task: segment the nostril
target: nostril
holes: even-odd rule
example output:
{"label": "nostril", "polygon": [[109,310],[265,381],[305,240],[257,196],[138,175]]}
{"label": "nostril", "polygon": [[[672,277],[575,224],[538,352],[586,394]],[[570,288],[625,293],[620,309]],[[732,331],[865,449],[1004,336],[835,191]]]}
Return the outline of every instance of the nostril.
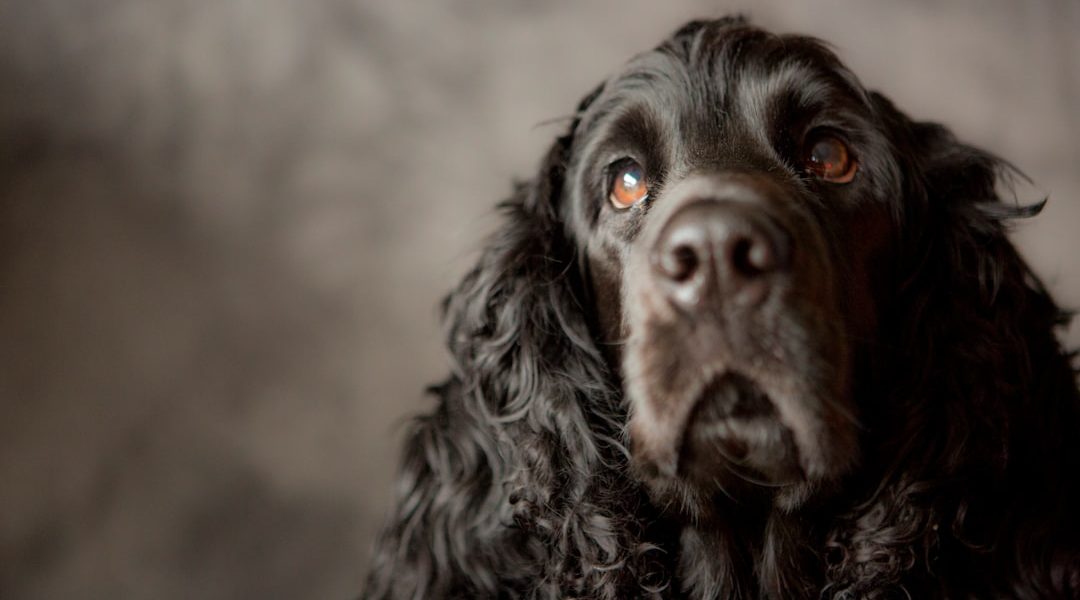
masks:
{"label": "nostril", "polygon": [[731,256],[731,264],[735,273],[747,277],[752,277],[761,273],[762,269],[755,264],[761,257],[752,255],[760,254],[748,238],[740,238],[732,245]]}
{"label": "nostril", "polygon": [[680,283],[690,279],[698,268],[700,262],[696,249],[690,245],[686,244],[680,244],[671,249],[662,259],[662,267],[667,275],[672,281]]}
{"label": "nostril", "polygon": [[698,253],[690,246],[684,245],[682,246],[676,246],[672,253],[672,258],[677,266],[676,270],[672,273],[672,277],[677,282],[684,282],[692,276],[694,271],[698,271]]}
{"label": "nostril", "polygon": [[786,232],[775,227],[759,226],[752,231],[736,237],[728,242],[728,259],[733,273],[748,278],[756,277],[788,269],[791,261],[790,238]]}
{"label": "nostril", "polygon": [[743,237],[736,240],[732,247],[731,261],[735,272],[747,277],[754,277],[776,269],[776,256],[771,246],[766,240]]}

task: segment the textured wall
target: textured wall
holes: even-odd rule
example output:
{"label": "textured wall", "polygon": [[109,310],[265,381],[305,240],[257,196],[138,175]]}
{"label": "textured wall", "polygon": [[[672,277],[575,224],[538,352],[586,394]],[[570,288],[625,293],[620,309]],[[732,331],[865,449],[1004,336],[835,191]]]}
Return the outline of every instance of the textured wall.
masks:
{"label": "textured wall", "polygon": [[[653,45],[688,17],[724,14],[736,4],[698,1],[414,2],[326,0],[0,0],[0,598],[345,598],[358,589],[371,538],[388,504],[403,417],[429,405],[420,390],[446,371],[435,307],[495,223],[489,211],[514,176],[528,176],[558,127],[542,123],[570,112],[579,96],[632,53]],[[946,121],[964,138],[1013,160],[1039,183],[1025,197],[1052,194],[1045,213],[1016,231],[1025,251],[1063,303],[1080,307],[1080,27],[1080,3],[990,0],[953,3],[827,0],[811,3],[756,2],[747,12],[764,26],[824,36],[863,79],[916,117]],[[1080,328],[1073,326],[1068,340],[1080,344]]]}

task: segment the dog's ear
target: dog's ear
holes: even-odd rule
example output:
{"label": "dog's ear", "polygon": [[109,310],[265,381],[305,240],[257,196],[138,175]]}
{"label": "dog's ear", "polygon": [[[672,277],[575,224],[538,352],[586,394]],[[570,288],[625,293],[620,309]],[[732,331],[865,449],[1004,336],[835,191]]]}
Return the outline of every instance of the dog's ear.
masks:
{"label": "dog's ear", "polygon": [[885,122],[897,161],[903,191],[896,210],[900,219],[901,247],[906,263],[900,270],[910,283],[927,269],[948,270],[948,280],[978,294],[978,304],[993,304],[1006,279],[1026,278],[1028,269],[1006,235],[1013,220],[1037,215],[1045,204],[1045,199],[1025,204],[1016,198],[1014,183],[1029,181],[1013,165],[989,152],[961,142],[945,127],[936,123],[912,121],[883,96],[874,92],[870,97],[879,116]]}
{"label": "dog's ear", "polygon": [[[881,95],[871,94],[875,111],[888,133],[900,196],[896,199],[899,237],[896,287],[888,301],[890,312],[881,320],[883,347],[890,347],[888,398],[866,405],[868,422],[877,423],[874,443],[881,458],[882,481],[869,501],[841,521],[829,538],[840,559],[828,569],[835,588],[860,597],[883,588],[922,584],[907,581],[905,571],[924,557],[934,557],[940,569],[961,573],[967,565],[948,562],[974,549],[1027,547],[1050,518],[1075,510],[1050,498],[1042,515],[1028,510],[1038,500],[1011,492],[1041,487],[1024,483],[1046,475],[1046,481],[1072,481],[1073,459],[1057,460],[1067,427],[1076,422],[1074,374],[1052,331],[1063,316],[1007,236],[1011,221],[1038,213],[1044,202],[1026,205],[1011,198],[1009,177],[1022,177],[1011,165],[986,151],[961,142],[942,125],[911,121]],[[1000,563],[1034,574],[1051,560],[1026,553]],[[1002,571],[1002,580],[1021,581],[1022,574]],[[1026,593],[1034,598],[1068,595],[1043,591]],[[907,596],[926,596],[909,587]],[[870,563],[858,557],[875,556]]]}
{"label": "dog's ear", "polygon": [[925,350],[928,379],[966,383],[967,407],[978,406],[976,415],[953,415],[949,421],[971,427],[968,445],[981,443],[999,466],[1006,469],[1013,437],[1034,418],[1053,412],[1045,407],[1032,413],[1019,405],[1032,394],[1031,386],[1043,385],[1038,379],[1052,373],[1062,381],[1053,385],[1067,389],[1073,384],[1060,374],[1070,371],[1054,332],[1071,317],[1057,306],[1040,280],[1008,236],[1009,230],[1018,220],[1038,215],[1048,201],[1045,197],[1031,203],[1019,200],[1015,191],[1017,182],[1030,182],[1016,167],[991,153],[962,142],[939,124],[910,122],[911,150],[917,163],[911,196],[925,201],[925,213],[919,223],[907,227],[921,227],[918,244],[923,254],[914,269],[911,289],[901,302],[922,314],[912,314],[902,322],[920,324],[913,328],[927,337],[915,346]]}
{"label": "dog's ear", "polygon": [[[994,383],[1011,378],[1019,388],[1033,375],[1032,354],[1051,356],[1060,353],[1052,331],[1066,319],[1007,235],[1015,220],[1038,214],[1047,201],[1025,203],[1017,200],[1012,183],[1027,180],[1014,166],[989,152],[959,141],[948,129],[936,123],[916,122],[901,114],[883,95],[871,94],[876,110],[887,128],[902,182],[899,255],[894,310],[901,312],[890,321],[917,325],[897,333],[899,347],[921,349],[921,356],[902,359],[924,365],[922,374],[909,373],[909,381],[971,381],[968,396],[1002,397],[1001,390],[983,389],[989,381],[981,375],[989,369],[997,374]],[[999,445],[999,452],[1006,452],[1005,439],[987,443]],[[986,415],[1005,409],[1000,405],[986,408]],[[988,424],[987,431],[1001,427]]]}
{"label": "dog's ear", "polygon": [[[589,330],[577,251],[562,222],[565,175],[580,116],[598,94],[598,89],[584,98],[566,133],[553,142],[534,177],[516,186],[513,196],[499,205],[502,221],[474,266],[444,302],[449,346],[455,363],[450,381],[432,390],[440,399],[434,414],[417,419],[408,440],[396,511],[379,545],[369,583],[369,597],[491,597],[520,595],[534,597],[623,597],[639,595],[633,576],[649,577],[652,554],[637,546],[637,528],[623,505],[638,492],[618,465],[625,463],[620,431],[624,418],[610,371]],[[640,568],[614,568],[633,563]]]}
{"label": "dog's ear", "polygon": [[[581,117],[603,90],[600,85],[580,101],[566,131],[555,139],[546,152],[534,177],[515,185],[512,196],[497,206],[502,218],[500,226],[486,244],[477,264],[445,300],[443,306],[445,318],[449,326],[449,347],[459,363],[458,370],[462,373],[477,373],[468,363],[496,348],[489,345],[493,341],[513,341],[513,346],[499,349],[494,354],[501,355],[510,350],[521,352],[534,349],[523,342],[532,340],[537,331],[563,331],[563,337],[585,341],[589,332],[580,329],[586,287],[579,277],[578,256],[563,219],[566,170]],[[492,410],[505,411],[508,407],[491,406]]]}

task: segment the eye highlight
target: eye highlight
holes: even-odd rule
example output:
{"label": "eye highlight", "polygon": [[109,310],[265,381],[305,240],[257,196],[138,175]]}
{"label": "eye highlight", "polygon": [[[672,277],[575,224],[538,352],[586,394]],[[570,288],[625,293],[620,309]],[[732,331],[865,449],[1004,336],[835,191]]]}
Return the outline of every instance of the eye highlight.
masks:
{"label": "eye highlight", "polygon": [[648,187],[646,181],[644,169],[633,159],[626,158],[613,164],[609,175],[609,200],[616,209],[626,209],[648,198]]}
{"label": "eye highlight", "polygon": [[847,145],[835,135],[826,132],[810,135],[804,147],[803,163],[805,168],[814,175],[828,182],[845,184],[852,181],[858,169],[858,164]]}

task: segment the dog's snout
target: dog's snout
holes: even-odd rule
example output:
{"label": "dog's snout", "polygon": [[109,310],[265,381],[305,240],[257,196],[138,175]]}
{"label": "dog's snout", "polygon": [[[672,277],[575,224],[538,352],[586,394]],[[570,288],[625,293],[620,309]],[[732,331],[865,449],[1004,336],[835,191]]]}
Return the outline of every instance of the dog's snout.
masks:
{"label": "dog's snout", "polygon": [[672,301],[683,308],[693,309],[709,294],[715,294],[718,300],[749,306],[758,304],[766,298],[777,277],[787,272],[790,266],[791,243],[788,235],[754,206],[732,201],[701,200],[687,205],[671,216],[659,238],[653,252],[653,264],[656,275]]}

